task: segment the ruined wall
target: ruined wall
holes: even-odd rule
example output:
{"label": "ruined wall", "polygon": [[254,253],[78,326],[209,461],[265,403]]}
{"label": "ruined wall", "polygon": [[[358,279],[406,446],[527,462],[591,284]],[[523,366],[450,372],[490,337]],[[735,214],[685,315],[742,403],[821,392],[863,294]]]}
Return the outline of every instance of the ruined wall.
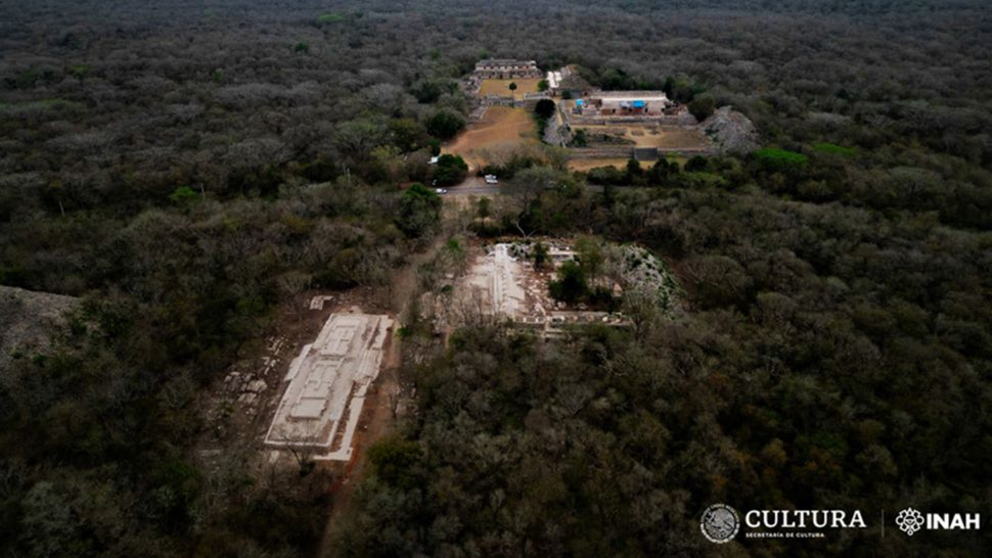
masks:
{"label": "ruined wall", "polygon": [[567,114],[568,119],[571,124],[579,126],[604,125],[656,124],[666,126],[694,127],[698,122],[688,111],[677,115],[647,116],[640,115],[636,116],[604,116],[596,114],[583,115],[573,114]]}

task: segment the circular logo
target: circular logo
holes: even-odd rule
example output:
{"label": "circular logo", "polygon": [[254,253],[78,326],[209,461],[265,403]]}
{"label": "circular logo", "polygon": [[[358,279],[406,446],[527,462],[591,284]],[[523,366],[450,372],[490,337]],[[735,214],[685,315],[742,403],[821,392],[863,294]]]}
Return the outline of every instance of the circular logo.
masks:
{"label": "circular logo", "polygon": [[717,544],[723,544],[728,542],[736,536],[739,530],[740,524],[739,514],[731,507],[724,504],[716,504],[707,508],[703,513],[700,524],[703,535],[710,541]]}
{"label": "circular logo", "polygon": [[907,508],[899,512],[895,520],[898,527],[905,533],[910,536],[922,529],[924,522],[924,518],[920,511],[913,508]]}

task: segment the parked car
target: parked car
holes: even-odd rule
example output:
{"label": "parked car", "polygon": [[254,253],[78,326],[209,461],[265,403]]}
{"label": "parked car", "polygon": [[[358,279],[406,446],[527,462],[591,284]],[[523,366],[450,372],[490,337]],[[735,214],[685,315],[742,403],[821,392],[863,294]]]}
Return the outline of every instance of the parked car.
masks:
{"label": "parked car", "polygon": [[494,185],[498,184],[498,180],[496,176],[491,174],[489,174],[484,177],[486,184],[489,184]]}
{"label": "parked car", "polygon": [[435,190],[436,194],[440,195],[447,194],[448,192],[448,190],[444,188],[436,188]]}

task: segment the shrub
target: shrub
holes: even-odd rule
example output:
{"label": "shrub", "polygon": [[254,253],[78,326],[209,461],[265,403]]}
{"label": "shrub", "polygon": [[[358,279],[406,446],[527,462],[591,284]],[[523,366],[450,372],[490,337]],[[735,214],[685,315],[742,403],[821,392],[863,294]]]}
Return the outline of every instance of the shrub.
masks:
{"label": "shrub", "polygon": [[808,157],[803,154],[782,149],[774,148],[763,148],[753,153],[754,159],[764,168],[774,171],[785,170],[802,167],[808,164]]}
{"label": "shrub", "polygon": [[556,110],[556,106],[555,102],[549,99],[542,99],[535,105],[535,113],[540,119],[547,120],[554,116]]}
{"label": "shrub", "polygon": [[344,15],[338,13],[330,12],[321,15],[317,18],[317,22],[322,25],[326,25],[330,24],[341,23],[345,21],[346,19]]}
{"label": "shrub", "polygon": [[550,283],[549,288],[552,297],[558,300],[571,303],[582,301],[588,295],[589,291],[586,274],[581,265],[574,261],[566,261],[558,271],[558,278]]}
{"label": "shrub", "polygon": [[423,236],[434,230],[439,222],[442,200],[435,192],[420,183],[415,183],[406,190],[401,198],[400,209],[395,221],[397,227],[409,237],[415,238]]}
{"label": "shrub", "polygon": [[173,191],[169,196],[169,200],[175,203],[180,204],[196,198],[197,194],[194,190],[187,186],[180,186]]}
{"label": "shrub", "polygon": [[467,174],[468,170],[468,166],[461,156],[446,154],[439,157],[435,170],[434,177],[438,186],[450,186],[461,182]]}
{"label": "shrub", "polygon": [[716,106],[715,100],[711,97],[707,95],[694,98],[689,104],[688,109],[695,118],[701,122],[709,117],[714,113]]}
{"label": "shrub", "polygon": [[825,143],[820,143],[814,144],[813,148],[816,152],[847,156],[852,156],[857,153],[857,149],[852,147],[846,147],[830,143],[823,142]]}
{"label": "shrub", "polygon": [[442,140],[447,140],[453,138],[465,125],[464,119],[458,114],[450,110],[442,109],[433,114],[428,120],[426,126],[428,132],[433,136]]}

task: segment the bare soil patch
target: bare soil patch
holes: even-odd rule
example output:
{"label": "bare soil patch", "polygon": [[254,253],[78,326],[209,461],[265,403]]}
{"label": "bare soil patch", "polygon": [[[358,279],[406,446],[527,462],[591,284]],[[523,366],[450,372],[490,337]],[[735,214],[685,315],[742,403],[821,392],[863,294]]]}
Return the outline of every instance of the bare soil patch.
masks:
{"label": "bare soil patch", "polygon": [[480,121],[471,125],[445,148],[445,152],[461,155],[473,170],[478,166],[486,163],[484,150],[500,150],[538,143],[536,122],[524,108],[500,107],[490,107]]}

